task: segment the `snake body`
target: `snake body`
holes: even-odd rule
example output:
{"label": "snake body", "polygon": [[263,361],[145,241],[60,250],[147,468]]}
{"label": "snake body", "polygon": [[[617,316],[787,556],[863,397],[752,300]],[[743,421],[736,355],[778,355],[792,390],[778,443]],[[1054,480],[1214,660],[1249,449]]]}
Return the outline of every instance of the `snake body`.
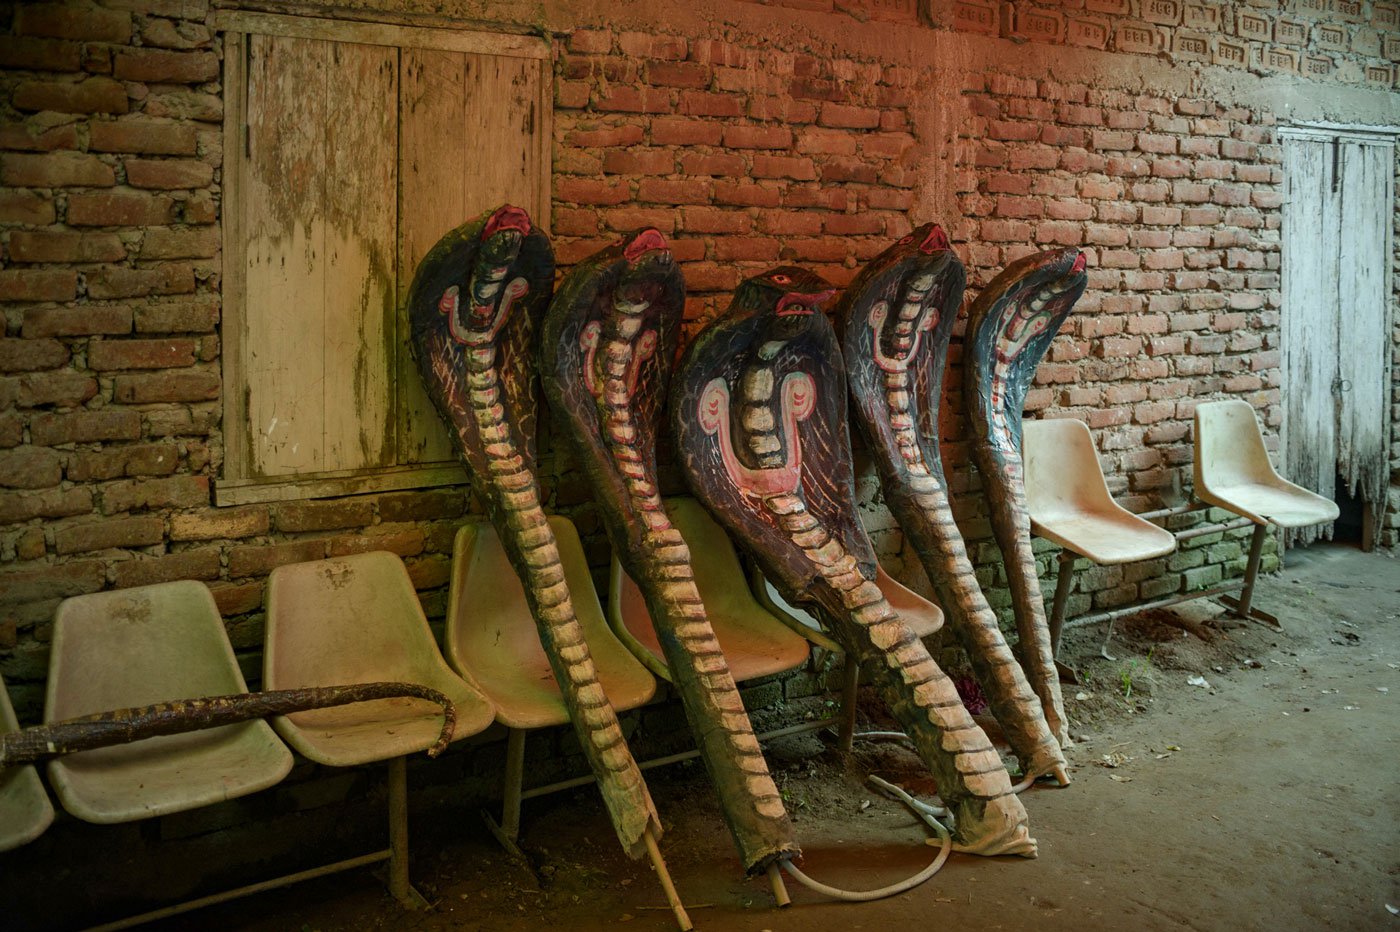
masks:
{"label": "snake body", "polygon": [[1004,559],[1015,610],[1020,657],[1030,683],[1041,700],[1050,727],[1062,745],[1068,744],[1068,728],[1031,543],[1024,489],[1024,470],[1020,450],[1022,415],[1026,393],[1040,360],[1087,285],[1084,255],[1072,247],[1033,254],[1013,262],[984,288],[970,308],[964,356],[964,392],[974,436],[972,453],[988,495],[993,531]]}
{"label": "snake body", "polygon": [[644,596],[666,658],[747,873],[753,874],[798,854],[792,828],[696,586],[688,546],[663,509],[656,476],[656,435],[676,350],[685,288],[664,239],[656,230],[644,230],[580,263],[563,279],[547,314],[541,344],[541,367],[556,426],[569,440],[593,486],[615,553]]}
{"label": "snake body", "polygon": [[672,398],[672,422],[686,479],[698,497],[739,540],[789,600],[812,605],[849,652],[875,670],[874,683],[938,781],[939,791],[957,818],[955,840],[962,850],[985,854],[1034,854],[1035,844],[1027,833],[1025,812],[991,743],[963,706],[952,683],[875,586],[874,552],[856,517],[845,406],[845,378],[834,332],[819,306],[833,294],[825,281],[801,269],[779,268],[741,283],[728,312],[699,335],[682,360]]}
{"label": "snake body", "polygon": [[554,675],[623,847],[634,858],[646,853],[645,832],[661,835],[660,823],[644,781],[600,682],[571,600],[556,541],[543,510],[534,459],[536,387],[532,333],[552,291],[554,264],[548,238],[533,226],[524,211],[507,206],[478,217],[446,235],[422,260],[409,292],[413,352],[432,401],[451,429],[453,440],[520,579]]}
{"label": "snake body", "polygon": [[1028,774],[1053,773],[1065,763],[1035,695],[1011,652],[979,584],[954,517],[941,458],[938,433],[943,372],[949,340],[963,294],[964,271],[940,226],[926,223],[870,261],[843,294],[836,308],[854,411],[880,473],[885,500],[913,544],[1010,745]]}

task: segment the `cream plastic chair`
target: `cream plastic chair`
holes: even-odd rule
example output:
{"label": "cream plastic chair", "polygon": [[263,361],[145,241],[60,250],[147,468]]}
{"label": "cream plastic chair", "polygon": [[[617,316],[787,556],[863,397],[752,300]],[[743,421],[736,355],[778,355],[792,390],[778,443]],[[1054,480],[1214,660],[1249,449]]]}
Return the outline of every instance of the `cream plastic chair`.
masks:
{"label": "cream plastic chair", "polygon": [[[37,772],[32,765],[0,769],[0,853],[26,844],[41,835],[53,821],[54,811]],[[19,731],[19,725],[2,678],[0,678],[0,735]]]}
{"label": "cream plastic chair", "polygon": [[[826,634],[817,618],[804,609],[791,605],[755,565],[751,570],[749,577],[750,588],[761,605],[795,631],[801,633],[817,647],[842,654],[842,648]],[[882,566],[877,565],[875,582],[889,604],[921,640],[939,631],[945,619],[939,606],[900,583],[887,573]],[[850,751],[855,737],[857,691],[859,686],[859,664],[846,662],[843,671],[842,696],[842,718],[839,728],[838,744],[842,751]]]}
{"label": "cream plastic chair", "polygon": [[[453,673],[442,659],[406,568],[398,556],[385,552],[369,553],[279,567],[271,573],[268,586],[264,673],[265,688],[272,690],[389,681],[415,683],[438,690],[455,703],[456,719],[451,741],[479,733],[491,724],[496,709],[476,684]],[[389,759],[390,893],[407,906],[424,905],[408,881],[406,754],[426,750],[437,740],[442,724],[441,707],[425,700],[403,696],[277,717],[274,724],[287,743],[310,760],[329,766],[353,766]]]}
{"label": "cream plastic chair", "polygon": [[[183,581],[66,598],[56,612],[45,711],[46,724],[96,713],[178,699],[245,693],[247,689],[210,590],[201,582]],[[49,781],[65,809],[82,820],[99,823],[119,823],[188,810],[256,792],[280,782],[292,768],[292,756],[265,722],[255,721],[76,753],[48,763]]]}
{"label": "cream plastic chair", "polygon": [[[508,729],[503,815],[499,826],[487,815],[488,824],[507,849],[516,852],[522,799],[525,741],[527,730],[568,724],[570,719],[517,574],[510,563],[494,527],[487,520],[467,523],[456,534],[444,646],[448,661],[457,670],[476,681],[496,705],[496,720]],[[605,621],[577,530],[564,516],[550,516],[572,602],[605,694],[618,714],[645,705],[655,695],[656,681],[616,638]]]}
{"label": "cream plastic chair", "polygon": [[1244,585],[1239,600],[1221,598],[1241,617],[1248,617],[1267,527],[1294,528],[1331,522],[1339,518],[1339,507],[1333,502],[1282,478],[1271,464],[1253,408],[1245,401],[1236,399],[1197,404],[1194,416],[1194,475],[1195,495],[1204,502],[1234,512],[1255,523]]}
{"label": "cream plastic chair", "polygon": [[[763,607],[745,585],[735,583],[744,578],[737,554],[727,534],[694,498],[671,498],[664,501],[667,514],[688,545],[696,584],[735,683],[794,669],[807,661],[810,651],[808,640]],[[642,593],[614,555],[610,575],[608,618],[614,632],[639,660],[660,677],[670,682],[671,674]]]}
{"label": "cream plastic chair", "polygon": [[1023,425],[1024,480],[1027,507],[1033,532],[1063,547],[1060,554],[1055,595],[1049,626],[1053,651],[1057,652],[1068,597],[1072,585],[1075,554],[1103,566],[1143,561],[1173,552],[1177,545],[1174,534],[1120,507],[1110,495],[1087,424],[1075,419],[1030,420]]}

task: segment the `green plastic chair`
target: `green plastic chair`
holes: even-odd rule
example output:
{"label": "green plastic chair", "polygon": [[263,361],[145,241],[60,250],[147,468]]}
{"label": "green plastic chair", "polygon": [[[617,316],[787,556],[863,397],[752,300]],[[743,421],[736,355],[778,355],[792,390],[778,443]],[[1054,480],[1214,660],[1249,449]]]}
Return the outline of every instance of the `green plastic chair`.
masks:
{"label": "green plastic chair", "polygon": [[[0,852],[7,851],[24,845],[41,835],[53,821],[54,811],[36,769],[31,765],[0,769]],[[0,735],[19,731],[19,725],[3,681],[0,677]]]}
{"label": "green plastic chair", "polygon": [[[444,652],[453,668],[477,681],[496,706],[496,718],[508,731],[503,817],[499,826],[488,817],[488,824],[508,849],[516,852],[523,788],[525,737],[528,730],[568,724],[569,715],[543,647],[520,580],[509,561],[494,527],[488,521],[473,521],[460,528],[455,538],[448,612],[444,635]],[[565,517],[551,516],[548,520],[556,540],[572,602],[605,694],[618,714],[647,704],[656,692],[656,681],[645,667],[632,657],[606,624],[576,527]]]}
{"label": "green plastic chair", "polygon": [[[211,592],[201,582],[181,581],[66,598],[56,612],[44,718],[46,724],[122,708],[144,706],[170,700],[242,693],[248,691]],[[293,757],[266,722],[254,721],[76,753],[48,762],[49,781],[64,808],[80,819],[97,823],[119,823],[189,810],[260,791],[281,781],[292,768]]]}
{"label": "green plastic chair", "polygon": [[[736,550],[726,532],[694,498],[676,497],[663,501],[669,517],[685,541],[690,552],[695,580],[713,630],[736,683],[791,670],[805,663],[810,654],[809,637],[791,628],[762,605],[743,582],[745,577]],[[611,565],[608,619],[619,640],[655,674],[670,682],[671,674],[642,593],[614,555]]]}
{"label": "green plastic chair", "polygon": [[[491,724],[496,709],[476,684],[453,673],[442,658],[403,561],[392,553],[381,551],[278,567],[269,578],[263,679],[269,690],[389,681],[414,683],[438,690],[454,702],[456,718],[452,742],[480,733]],[[281,716],[273,723],[286,742],[310,760],[329,766],[355,766],[388,759],[390,847],[389,888],[403,905],[418,907],[426,905],[408,879],[407,785],[405,755],[426,750],[436,742],[442,726],[442,709],[435,703],[411,697],[397,697]]]}

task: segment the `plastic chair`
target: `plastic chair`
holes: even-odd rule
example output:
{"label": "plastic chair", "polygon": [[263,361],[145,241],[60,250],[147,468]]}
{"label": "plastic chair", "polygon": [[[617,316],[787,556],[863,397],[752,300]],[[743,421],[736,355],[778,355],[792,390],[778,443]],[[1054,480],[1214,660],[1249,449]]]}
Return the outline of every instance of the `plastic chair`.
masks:
{"label": "plastic chair", "polygon": [[[46,724],[96,713],[177,699],[242,693],[248,691],[211,593],[202,582],[183,581],[65,598],[56,612],[45,709]],[[256,721],[82,752],[53,760],[47,765],[50,782],[63,807],[82,820],[98,823],[118,823],[189,810],[262,790],[281,781],[292,767],[292,756],[265,722]]]}
{"label": "plastic chair", "polygon": [[[508,729],[503,815],[499,826],[487,816],[488,825],[507,849],[516,852],[523,788],[525,738],[528,730],[569,724],[570,719],[517,574],[510,563],[494,527],[488,521],[466,523],[456,534],[444,644],[447,661],[459,672],[474,679],[496,705],[496,720]],[[552,515],[548,520],[555,537],[575,613],[581,626],[600,682],[615,711],[621,713],[644,705],[655,695],[656,681],[616,638],[605,621],[577,530],[567,518]]]}
{"label": "plastic chair", "polygon": [[[406,569],[399,557],[386,551],[369,553],[279,567],[271,573],[268,586],[264,678],[267,689],[288,689],[385,681],[411,682],[439,690],[455,703],[457,717],[451,741],[479,733],[491,724],[496,708],[475,684],[454,674],[443,660]],[[353,766],[389,759],[390,891],[404,905],[422,905],[409,883],[407,861],[407,793],[405,755],[427,749],[435,742],[442,724],[441,707],[425,700],[405,697],[371,701],[278,717],[274,724],[287,743],[310,760],[330,766]]]}
{"label": "plastic chair", "polygon": [[1227,599],[1240,617],[1248,617],[1265,535],[1269,524],[1282,528],[1296,528],[1335,521],[1341,514],[1336,503],[1283,479],[1270,462],[1253,408],[1245,401],[1236,399],[1197,404],[1194,417],[1194,494],[1203,501],[1247,518],[1255,524],[1244,584],[1239,600]]}
{"label": "plastic chair", "polygon": [[[810,612],[790,604],[756,566],[751,569],[749,577],[750,588],[760,604],[794,631],[801,633],[817,647],[843,654],[842,647],[825,634],[819,621]],[[889,604],[921,640],[939,631],[945,621],[939,606],[900,583],[877,564],[875,582]],[[843,669],[842,696],[842,717],[838,734],[838,743],[841,751],[851,751],[855,734],[857,693],[859,685],[859,664],[846,662]]]}
{"label": "plastic chair", "polygon": [[[734,584],[744,578],[738,556],[727,534],[698,502],[691,498],[670,498],[663,502],[669,517],[689,548],[695,581],[713,629],[735,683],[794,669],[809,659],[809,641],[763,607],[746,586]],[[610,575],[608,620],[620,641],[653,672],[669,682],[671,674],[642,593],[614,555]]]}
{"label": "plastic chair", "polygon": [[1024,485],[1032,532],[1061,546],[1052,614],[1049,622],[1052,650],[1057,651],[1073,575],[1074,558],[1077,554],[1104,566],[1142,561],[1171,553],[1178,546],[1174,534],[1122,508],[1111,497],[1088,426],[1075,419],[1030,420],[1023,425]]}
{"label": "plastic chair", "polygon": [[[0,769],[0,852],[7,851],[24,845],[41,835],[53,821],[54,811],[37,772],[32,765]],[[19,731],[19,725],[3,681],[0,677],[0,735]]]}

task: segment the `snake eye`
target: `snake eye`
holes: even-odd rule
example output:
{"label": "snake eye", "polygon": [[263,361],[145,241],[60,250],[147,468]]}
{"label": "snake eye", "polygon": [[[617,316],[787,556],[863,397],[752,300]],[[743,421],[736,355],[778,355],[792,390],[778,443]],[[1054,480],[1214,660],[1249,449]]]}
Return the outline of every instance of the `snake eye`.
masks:
{"label": "snake eye", "polygon": [[906,245],[912,242],[913,237],[912,233],[899,240],[897,245]]}
{"label": "snake eye", "polygon": [[787,285],[791,283],[791,279],[790,276],[783,274],[772,275],[771,281],[776,284],[783,285]]}

